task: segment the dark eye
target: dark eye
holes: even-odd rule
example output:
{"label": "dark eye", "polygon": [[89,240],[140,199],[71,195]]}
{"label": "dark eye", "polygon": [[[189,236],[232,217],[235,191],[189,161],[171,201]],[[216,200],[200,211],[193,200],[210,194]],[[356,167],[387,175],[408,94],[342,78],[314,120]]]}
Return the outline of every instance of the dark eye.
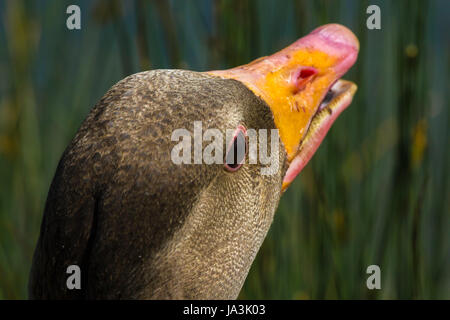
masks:
{"label": "dark eye", "polygon": [[236,130],[233,136],[233,139],[228,147],[227,152],[225,158],[225,162],[224,166],[226,170],[232,172],[236,171],[243,165],[247,151],[246,131],[245,127],[240,125]]}

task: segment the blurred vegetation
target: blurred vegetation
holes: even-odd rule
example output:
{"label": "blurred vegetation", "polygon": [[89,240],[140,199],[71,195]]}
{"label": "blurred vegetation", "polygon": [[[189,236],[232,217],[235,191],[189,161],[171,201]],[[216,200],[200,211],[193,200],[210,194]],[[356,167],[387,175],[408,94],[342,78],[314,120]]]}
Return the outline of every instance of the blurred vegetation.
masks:
{"label": "blurred vegetation", "polygon": [[[362,44],[358,61],[346,77],[360,86],[353,103],[339,118],[311,162],[282,198],[271,229],[253,265],[241,294],[240,298],[329,299],[450,298],[450,230],[449,65],[449,1],[320,1],[207,1],[105,1],[31,1],[7,0],[0,4],[0,299],[26,298],[28,275],[33,251],[38,235],[46,195],[59,158],[89,110],[114,83],[132,73],[153,68],[182,68],[200,71],[231,67],[277,51],[322,24],[335,22],[344,24],[354,31]],[[70,31],[66,27],[66,7],[75,2],[81,7],[82,29]],[[373,264],[380,265],[382,274],[382,290],[366,289],[366,267]],[[382,30],[366,29],[366,7],[375,3],[381,8]]]}

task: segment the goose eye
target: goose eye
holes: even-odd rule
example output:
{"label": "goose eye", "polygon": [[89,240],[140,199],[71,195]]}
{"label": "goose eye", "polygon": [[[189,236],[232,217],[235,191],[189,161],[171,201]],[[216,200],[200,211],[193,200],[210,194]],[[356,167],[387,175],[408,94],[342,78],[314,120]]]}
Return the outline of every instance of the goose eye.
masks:
{"label": "goose eye", "polygon": [[246,131],[245,127],[240,125],[236,130],[233,136],[233,139],[228,148],[225,158],[225,162],[224,166],[226,170],[232,172],[236,171],[243,165],[247,151]]}

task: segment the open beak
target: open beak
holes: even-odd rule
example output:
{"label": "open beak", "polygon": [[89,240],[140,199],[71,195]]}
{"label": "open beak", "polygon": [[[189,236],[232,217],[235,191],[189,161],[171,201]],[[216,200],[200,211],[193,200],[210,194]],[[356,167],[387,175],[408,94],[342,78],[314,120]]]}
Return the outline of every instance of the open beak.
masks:
{"label": "open beak", "polygon": [[351,102],[357,88],[354,83],[343,80],[339,80],[356,61],[359,49],[359,43],[355,35],[346,27],[336,24],[329,24],[318,28],[284,49],[270,56],[260,58],[248,64],[227,70],[211,71],[207,73],[226,78],[231,78],[242,82],[258,96],[264,100],[272,110],[275,124],[279,130],[280,138],[285,148],[289,166],[283,181],[283,191],[289,185],[309,161],[319,146],[331,126],[338,116]]}

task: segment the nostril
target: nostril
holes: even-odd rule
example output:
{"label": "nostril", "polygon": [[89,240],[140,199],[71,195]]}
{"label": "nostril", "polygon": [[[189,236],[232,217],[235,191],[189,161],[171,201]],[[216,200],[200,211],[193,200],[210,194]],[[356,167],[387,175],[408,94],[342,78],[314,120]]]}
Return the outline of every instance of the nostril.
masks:
{"label": "nostril", "polygon": [[294,79],[293,78],[294,86],[293,94],[297,93],[304,88],[307,83],[312,80],[313,76],[318,72],[315,68],[311,67],[303,67],[296,73]]}
{"label": "nostril", "polygon": [[300,71],[298,78],[299,80],[302,79],[308,78],[316,74],[317,72],[317,70],[313,68],[309,68],[310,67],[306,68],[302,68]]}

